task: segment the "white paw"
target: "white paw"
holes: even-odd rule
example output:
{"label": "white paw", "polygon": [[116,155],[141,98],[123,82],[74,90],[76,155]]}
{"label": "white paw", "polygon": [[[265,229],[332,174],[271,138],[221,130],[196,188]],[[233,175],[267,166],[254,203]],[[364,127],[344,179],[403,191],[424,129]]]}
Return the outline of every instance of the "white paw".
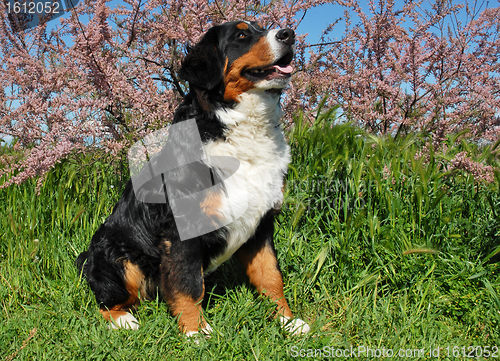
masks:
{"label": "white paw", "polygon": [[186,337],[192,337],[199,334],[199,331],[189,331],[185,333]]}
{"label": "white paw", "polygon": [[280,322],[283,328],[288,332],[295,336],[297,335],[304,334],[308,333],[310,330],[310,326],[305,322],[299,318],[296,318],[292,319],[287,317],[281,316],[280,317]]}
{"label": "white paw", "polygon": [[197,336],[205,336],[205,338],[210,338],[210,335],[213,331],[212,327],[207,323],[206,326],[199,331],[189,331],[185,333],[185,336],[196,343],[197,344],[199,344],[199,339],[201,339]]}
{"label": "white paw", "polygon": [[119,317],[115,320],[111,322],[110,323],[110,327],[113,329],[123,328],[124,329],[138,330],[139,329],[139,325],[138,321],[132,314],[128,313]]}

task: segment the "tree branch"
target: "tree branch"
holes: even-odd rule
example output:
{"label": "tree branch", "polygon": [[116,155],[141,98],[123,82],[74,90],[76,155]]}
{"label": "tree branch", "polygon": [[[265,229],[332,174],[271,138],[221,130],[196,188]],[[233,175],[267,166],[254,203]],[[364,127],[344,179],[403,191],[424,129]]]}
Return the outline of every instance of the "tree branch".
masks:
{"label": "tree branch", "polygon": [[135,35],[135,26],[139,11],[141,4],[141,0],[139,0],[139,2],[133,18],[132,27],[130,31],[128,43],[127,41],[127,48],[131,46],[132,42],[134,41]]}

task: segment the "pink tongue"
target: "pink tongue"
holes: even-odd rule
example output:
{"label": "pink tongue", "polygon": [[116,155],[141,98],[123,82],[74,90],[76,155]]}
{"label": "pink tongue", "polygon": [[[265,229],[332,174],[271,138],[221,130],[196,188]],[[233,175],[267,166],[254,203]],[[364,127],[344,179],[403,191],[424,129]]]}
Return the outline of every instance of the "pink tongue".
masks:
{"label": "pink tongue", "polygon": [[291,65],[288,65],[284,67],[282,67],[278,65],[273,65],[272,69],[273,68],[277,69],[282,73],[288,74],[290,73],[294,70],[293,69]]}

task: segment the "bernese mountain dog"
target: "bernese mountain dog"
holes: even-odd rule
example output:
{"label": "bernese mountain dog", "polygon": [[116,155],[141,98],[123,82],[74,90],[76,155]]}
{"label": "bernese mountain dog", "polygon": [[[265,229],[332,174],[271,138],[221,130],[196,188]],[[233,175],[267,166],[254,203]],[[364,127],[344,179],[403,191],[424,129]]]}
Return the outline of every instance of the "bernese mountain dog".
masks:
{"label": "bernese mountain dog", "polygon": [[[189,83],[189,91],[175,113],[172,125],[195,119],[205,158],[201,164],[209,168],[212,185],[224,185],[207,193],[198,204],[198,213],[214,220],[222,220],[217,227],[188,239],[182,239],[176,221],[171,200],[167,196],[165,202],[146,202],[130,180],[126,185],[123,194],[110,215],[94,234],[88,250],[80,254],[75,262],[95,295],[101,313],[113,328],[138,329],[138,321],[131,313],[142,299],[154,299],[158,296],[167,302],[172,313],[178,320],[180,330],[188,336],[199,333],[208,334],[213,330],[202,315],[201,304],[205,291],[204,276],[234,255],[241,261],[250,281],[260,293],[269,296],[277,305],[277,316],[285,329],[293,334],[307,333],[310,329],[304,321],[293,317],[284,295],[282,274],[279,267],[273,242],[274,219],[283,201],[282,187],[290,159],[290,152],[280,124],[281,117],[280,96],[291,77],[295,38],[294,30],[289,29],[265,30],[255,22],[237,21],[212,27],[188,53],[182,62],[179,77]],[[192,184],[200,167],[179,167],[160,176],[163,185],[175,182],[178,190],[185,184]],[[218,157],[236,159],[238,164],[231,162],[211,164],[210,160]],[[228,165],[231,181],[223,184],[224,165]],[[229,217],[241,201],[240,217]],[[182,157],[182,152],[177,151],[176,156]]]}

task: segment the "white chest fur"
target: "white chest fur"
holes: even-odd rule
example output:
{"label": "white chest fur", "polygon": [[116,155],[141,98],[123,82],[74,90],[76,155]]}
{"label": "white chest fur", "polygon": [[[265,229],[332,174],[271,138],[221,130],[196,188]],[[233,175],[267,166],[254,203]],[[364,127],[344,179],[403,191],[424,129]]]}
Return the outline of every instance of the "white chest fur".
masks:
{"label": "white chest fur", "polygon": [[229,199],[222,203],[221,213],[229,214],[234,203],[240,201],[247,206],[242,215],[225,227],[229,230],[228,244],[224,253],[212,261],[206,272],[212,271],[232,256],[235,251],[253,235],[263,215],[274,206],[281,203],[283,199],[282,189],[283,179],[290,161],[290,152],[279,122],[282,115],[277,96],[263,92],[248,92],[241,95],[240,102],[234,109],[221,110],[216,113],[221,120],[227,126],[226,139],[207,143],[205,149],[208,159],[212,156],[229,156],[237,158],[241,165],[231,178],[231,182],[227,184]]}

